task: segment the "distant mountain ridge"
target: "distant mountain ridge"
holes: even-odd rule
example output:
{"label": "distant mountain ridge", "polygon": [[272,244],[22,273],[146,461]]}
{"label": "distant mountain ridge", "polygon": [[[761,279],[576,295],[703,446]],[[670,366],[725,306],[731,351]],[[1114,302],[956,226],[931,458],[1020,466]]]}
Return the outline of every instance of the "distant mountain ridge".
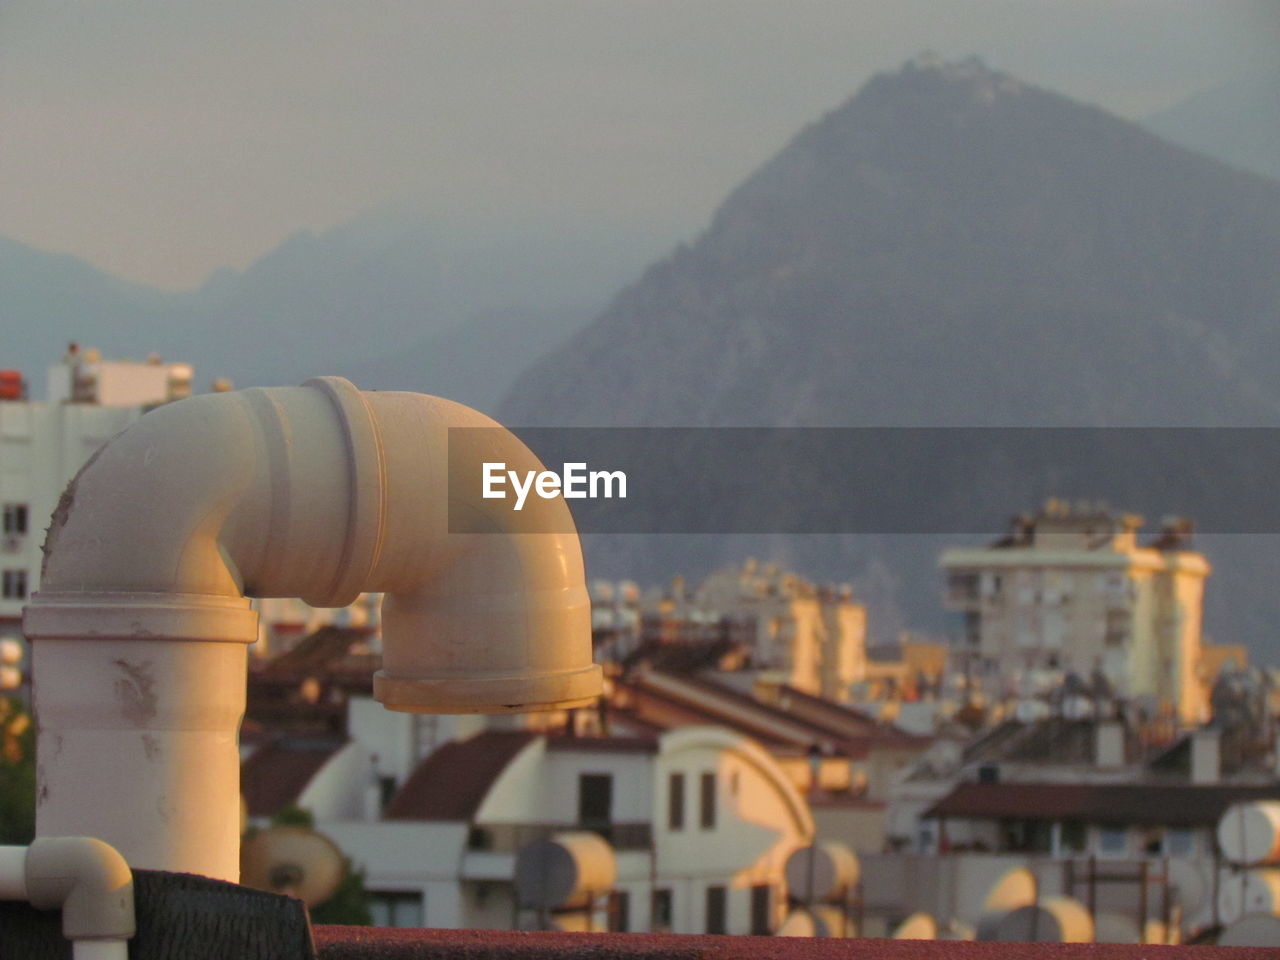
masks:
{"label": "distant mountain ridge", "polygon": [[322,233],[300,231],[243,271],[220,270],[200,290],[161,292],[114,278],[71,256],[43,252],[0,237],[0,367],[23,368],[38,393],[45,368],[61,356],[69,340],[97,347],[110,358],[140,358],[151,352],[195,364],[201,387],[213,376],[228,376],[241,386],[292,383],[320,373],[349,375],[366,387],[444,393],[490,411],[522,367],[600,309],[611,292],[659,247],[641,231],[610,225],[468,225],[444,223],[409,214],[374,214]]}
{"label": "distant mountain ridge", "polygon": [[1280,335],[1280,185],[1166,143],[1134,124],[970,63],[877,75],[851,100],[808,128],[729,196],[702,237],[652,268],[579,336],[528,370],[500,409],[513,422],[556,424],[1155,424],[1270,423],[1280,421]]}
{"label": "distant mountain ridge", "polygon": [[[791,143],[728,196],[701,237],[652,266],[591,324],[527,370],[498,409],[503,422],[531,425],[873,425],[1079,425],[1083,426],[1280,425],[1280,183],[1224,165],[1105,112],[968,62],[941,66],[915,64],[873,78],[854,98],[800,132]],[[592,538],[588,545],[594,575],[657,578],[679,571],[692,577],[751,553],[780,561],[813,577],[856,578],[876,641],[891,641],[897,627],[943,628],[935,559],[945,537]],[[1278,537],[1211,538],[1219,573],[1208,589],[1209,628],[1222,642],[1246,641],[1274,661],[1280,654],[1273,583],[1280,577]],[[1017,484],[994,461],[986,475],[935,479],[970,493],[976,526],[1039,506],[1008,497]],[[1059,490],[1057,495],[1108,499],[1108,490]]]}
{"label": "distant mountain ridge", "polygon": [[1169,140],[1202,152],[1243,169],[1280,179],[1280,70],[1238,80],[1204,91],[1144,119],[1143,125]]}

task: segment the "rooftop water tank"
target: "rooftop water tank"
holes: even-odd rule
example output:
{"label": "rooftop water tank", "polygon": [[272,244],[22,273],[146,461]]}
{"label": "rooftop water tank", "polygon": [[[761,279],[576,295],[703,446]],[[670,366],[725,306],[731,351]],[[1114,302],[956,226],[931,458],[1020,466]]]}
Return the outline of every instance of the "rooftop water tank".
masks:
{"label": "rooftop water tank", "polygon": [[1280,863],[1280,801],[1255,801],[1232,805],[1223,815],[1217,827],[1217,840],[1224,857],[1232,863],[1247,865]]}
{"label": "rooftop water tank", "polygon": [[785,866],[785,875],[790,897],[801,902],[812,903],[844,898],[858,881],[860,874],[860,866],[856,854],[844,844],[832,841],[823,841],[813,845],[797,849],[789,856]]}
{"label": "rooftop water tank", "polygon": [[521,906],[539,909],[554,909],[587,905],[591,899],[612,889],[617,877],[616,862],[612,848],[599,834],[583,831],[570,831],[532,842],[521,849],[516,858],[515,879],[518,901]]}

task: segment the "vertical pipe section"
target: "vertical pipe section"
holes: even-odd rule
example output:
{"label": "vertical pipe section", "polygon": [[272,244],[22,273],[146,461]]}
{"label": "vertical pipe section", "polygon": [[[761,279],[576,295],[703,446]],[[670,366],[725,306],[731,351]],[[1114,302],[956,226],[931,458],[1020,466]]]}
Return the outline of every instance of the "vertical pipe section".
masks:
{"label": "vertical pipe section", "polygon": [[236,735],[245,706],[246,648],[244,643],[107,639],[92,641],[45,638],[33,645],[40,727],[37,761],[37,831],[40,836],[92,835],[110,838],[138,868],[182,870],[235,881],[239,875],[239,755]]}

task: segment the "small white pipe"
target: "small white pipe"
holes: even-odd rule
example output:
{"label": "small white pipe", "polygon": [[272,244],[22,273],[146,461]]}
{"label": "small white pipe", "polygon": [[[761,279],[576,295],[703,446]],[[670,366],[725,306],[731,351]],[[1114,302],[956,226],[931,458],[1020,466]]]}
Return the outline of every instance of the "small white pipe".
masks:
{"label": "small white pipe", "polygon": [[136,931],[132,872],[117,850],[99,840],[85,837],[37,838],[30,847],[0,846],[0,900],[26,900],[39,910],[61,910],[63,935],[72,942],[74,960],[128,960],[128,941]]}
{"label": "small white pipe", "polygon": [[73,941],[73,960],[128,960],[128,942],[124,940],[113,939],[109,940],[82,940]]}
{"label": "small white pipe", "polygon": [[[321,378],[300,386],[199,396],[155,409],[100,450],[66,490],[49,526],[41,588],[25,611],[24,632],[32,641],[38,740],[37,835],[99,835],[117,847],[134,867],[189,872],[236,882],[239,875],[239,770],[236,737],[244,706],[247,644],[257,639],[257,618],[246,597],[299,597],[316,606],[343,606],[363,592],[383,592],[383,667],[374,678],[375,696],[393,710],[454,713],[541,709],[589,703],[600,691],[600,671],[591,658],[589,605],[579,542],[564,500],[541,501],[516,514],[507,502],[482,498],[479,461],[502,461],[522,474],[543,466],[514,435],[480,413],[443,399],[408,393],[362,393],[340,378]],[[450,515],[467,518],[477,533],[451,533]]]}

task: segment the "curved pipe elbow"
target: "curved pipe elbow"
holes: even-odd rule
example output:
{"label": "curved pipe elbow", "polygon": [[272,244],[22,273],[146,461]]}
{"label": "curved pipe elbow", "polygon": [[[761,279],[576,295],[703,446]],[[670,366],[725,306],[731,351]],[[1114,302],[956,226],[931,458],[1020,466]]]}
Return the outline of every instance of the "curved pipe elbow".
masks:
{"label": "curved pipe elbow", "polygon": [[[450,503],[449,429],[483,426],[485,451],[512,464],[542,465],[514,435],[478,412],[443,399],[410,393],[362,393],[340,378],[321,378],[293,388],[254,389],[194,398],[154,410],[105,446],[68,486],[48,531],[41,589],[27,609],[25,627],[32,638],[165,638],[251,642],[258,633],[246,596],[296,596],[316,606],[343,606],[365,591],[384,592],[383,669],[375,679],[375,695],[393,709],[427,712],[528,710],[585,703],[600,692],[599,670],[591,661],[589,608],[579,541],[564,501],[549,501],[525,515],[502,509],[455,485]],[[481,518],[483,533],[449,533],[450,508]]]}
{"label": "curved pipe elbow", "polygon": [[[383,606],[383,667],[374,677],[374,695],[390,708],[414,712],[513,712],[582,705],[591,702],[601,691],[600,668],[592,663],[589,601],[579,540],[568,508],[562,499],[541,500],[516,513],[507,502],[482,498],[480,462],[498,460],[519,471],[542,470],[542,464],[515,435],[481,413],[447,400],[412,394],[377,393],[367,395],[383,434],[386,463],[387,529],[397,533],[384,542],[374,574],[375,589],[386,590]],[[438,491],[424,498],[423,489]]]}
{"label": "curved pipe elbow", "polygon": [[133,936],[136,930],[132,872],[120,853],[101,840],[85,837],[52,837],[35,839],[27,850],[25,862],[25,878],[28,900],[38,909],[61,909],[64,936],[71,940],[125,940]]}

